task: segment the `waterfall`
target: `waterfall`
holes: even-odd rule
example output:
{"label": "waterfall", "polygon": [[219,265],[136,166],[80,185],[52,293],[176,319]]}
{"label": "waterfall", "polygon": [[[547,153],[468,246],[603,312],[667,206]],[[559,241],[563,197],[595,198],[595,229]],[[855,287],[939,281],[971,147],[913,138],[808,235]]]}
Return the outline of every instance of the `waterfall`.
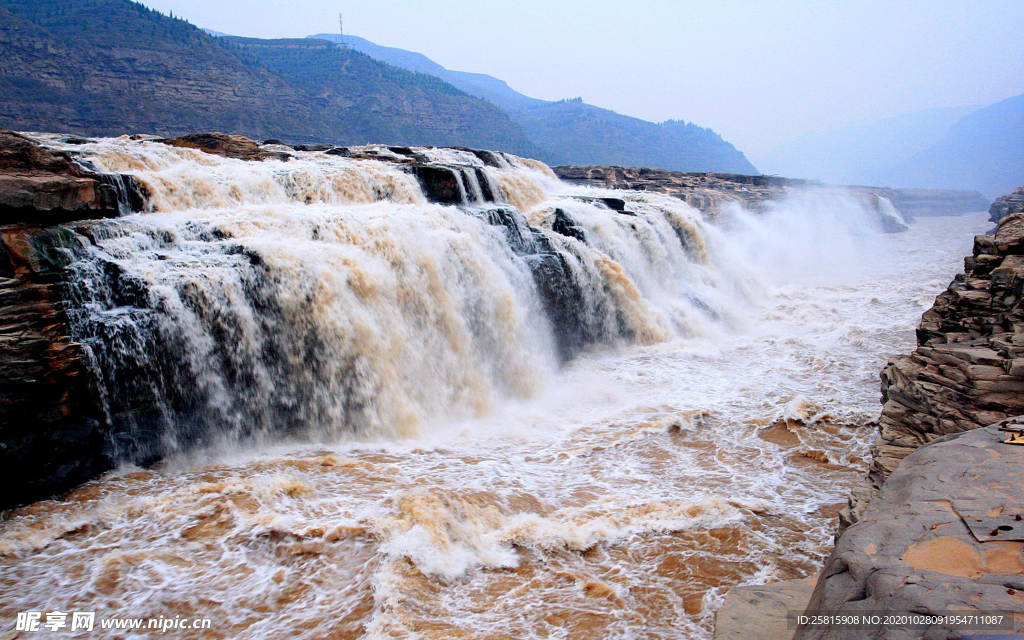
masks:
{"label": "waterfall", "polygon": [[455,149],[364,148],[345,156],[299,151],[291,161],[246,162],[151,142],[118,138],[77,146],[76,151],[101,171],[129,176],[148,194],[141,213],[73,226],[82,247],[67,273],[68,311],[75,337],[89,349],[107,411],[112,456],[139,464],[200,445],[283,438],[398,437],[410,435],[431,421],[481,416],[503,399],[529,397],[559,365],[589,350],[716,333],[737,323],[757,280],[718,251],[722,235],[679,199],[637,192],[606,192],[565,186],[542,164],[506,154]]}

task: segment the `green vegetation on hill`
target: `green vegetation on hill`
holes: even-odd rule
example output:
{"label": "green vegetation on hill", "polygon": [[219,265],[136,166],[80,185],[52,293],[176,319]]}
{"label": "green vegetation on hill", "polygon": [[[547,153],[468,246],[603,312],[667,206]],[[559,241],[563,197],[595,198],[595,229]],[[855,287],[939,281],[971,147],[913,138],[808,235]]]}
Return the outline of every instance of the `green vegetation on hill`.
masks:
{"label": "green vegetation on hill", "polygon": [[384,64],[354,50],[342,49],[329,41],[310,39],[284,39],[268,40],[225,36],[220,40],[249,54],[272,73],[317,99],[323,112],[341,114],[348,143],[365,143],[398,140],[405,144],[466,145],[505,150],[533,156],[536,151],[521,132],[500,109],[485,101],[468,95],[438,78]]}
{"label": "green vegetation on hill", "polygon": [[[488,75],[449,70],[419,53],[378,45],[360,37],[348,35],[344,38],[348,47],[362,52],[377,60],[405,69],[438,77],[464,91],[497,105],[519,124],[539,150],[538,158],[552,164],[606,164],[648,166],[680,171],[708,171],[753,174],[758,172],[742,153],[712,130],[677,120],[658,124],[623,115],[585,103],[580,99],[550,102],[529,97],[510,88],[504,81]],[[341,38],[336,34],[319,34],[309,38],[338,42]]]}
{"label": "green vegetation on hill", "polygon": [[756,175],[756,170],[743,154],[712,130],[681,121],[672,121],[656,124],[590,105],[577,98],[514,111],[512,115],[533,142],[543,149],[540,159],[552,164],[611,164],[656,167],[680,171],[710,171]]}
{"label": "green vegetation on hill", "polygon": [[390,67],[353,51],[341,51],[325,43],[297,48],[294,41],[221,42],[183,20],[172,18],[127,0],[0,0],[0,126],[15,129],[64,131],[87,135],[114,135],[139,132],[173,135],[211,129],[258,138],[273,137],[295,142],[422,144],[457,144],[526,153],[534,150],[519,127],[497,108],[435,79]]}

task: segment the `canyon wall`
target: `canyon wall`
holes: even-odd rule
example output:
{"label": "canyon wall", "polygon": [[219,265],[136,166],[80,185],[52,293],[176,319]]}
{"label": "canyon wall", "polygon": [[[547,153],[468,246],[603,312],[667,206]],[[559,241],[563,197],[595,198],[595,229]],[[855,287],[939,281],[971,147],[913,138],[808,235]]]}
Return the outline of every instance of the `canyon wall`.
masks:
{"label": "canyon wall", "polygon": [[873,196],[887,198],[907,221],[917,216],[942,215],[956,215],[988,209],[989,203],[979,192],[964,191],[915,189],[895,189],[884,187],[822,185],[815,182],[768,175],[743,175],[720,173],[689,173],[642,167],[610,166],[557,166],[552,168],[560,178],[569,182],[611,188],[655,191],[679,197],[691,205],[714,216],[725,203],[734,202],[754,211],[760,210],[767,201],[781,197],[798,189],[828,189],[841,188],[858,198],[870,202]]}
{"label": "canyon wall", "polygon": [[25,500],[40,498],[87,480],[110,467],[110,461],[102,456],[101,412],[82,346],[71,339],[63,303],[63,268],[79,248],[72,234],[52,225],[73,220],[105,218],[119,215],[128,196],[117,188],[118,180],[88,171],[66,154],[46,149],[16,133],[0,130],[0,342],[4,356],[0,361],[0,482],[5,487],[0,508]]}
{"label": "canyon wall", "polygon": [[882,372],[882,414],[880,420],[880,440],[876,443],[868,483],[854,490],[851,505],[842,518],[844,526],[857,521],[866,505],[901,461],[919,446],[943,436],[975,429],[1024,413],[1024,310],[1020,304],[1024,288],[1024,212],[1005,216],[993,234],[976,236],[973,255],[965,259],[965,273],[958,275],[924,315],[917,331],[919,347],[910,355],[893,358]]}
{"label": "canyon wall", "polygon": [[[906,615],[983,611],[1016,614],[1002,630],[1024,631],[1020,621],[1024,541],[1021,535],[1021,471],[1024,449],[1004,443],[1000,425],[1019,422],[1024,408],[1024,211],[1020,190],[999,200],[991,208],[999,226],[990,234],[978,235],[964,269],[924,314],[917,330],[918,348],[911,354],[892,358],[881,374],[883,410],[879,422],[880,438],[872,448],[872,462],[867,480],[852,491],[849,507],[841,514],[836,546],[821,573],[805,613],[834,616],[879,613]],[[797,640],[853,640],[867,637],[938,638],[962,637],[954,625],[940,623],[927,626],[894,625],[856,628],[825,624],[798,628]]]}
{"label": "canyon wall", "polygon": [[1003,218],[1011,214],[1024,212],[1024,185],[1016,189],[1013,193],[1001,196],[994,201],[989,210],[991,220],[996,223],[1000,222]]}

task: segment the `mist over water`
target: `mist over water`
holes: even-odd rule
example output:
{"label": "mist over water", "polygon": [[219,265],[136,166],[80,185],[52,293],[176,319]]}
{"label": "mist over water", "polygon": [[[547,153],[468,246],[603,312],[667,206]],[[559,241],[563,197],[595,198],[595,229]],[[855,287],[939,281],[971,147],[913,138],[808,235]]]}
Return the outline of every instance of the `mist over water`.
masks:
{"label": "mist over water", "polygon": [[[213,638],[384,638],[706,638],[725,589],[736,584],[809,575],[827,552],[835,510],[862,469],[877,410],[878,373],[888,356],[910,349],[918,316],[956,272],[982,217],[923,219],[902,235],[883,235],[874,216],[843,193],[807,193],[772,205],[762,216],[731,209],[712,223],[678,200],[654,194],[575,188],[560,183],[541,165],[504,155],[498,167],[456,150],[422,150],[434,162],[461,166],[463,207],[429,204],[414,177],[397,165],[303,153],[293,162],[246,163],[150,143],[110,140],[80,147],[98,168],[131,174],[149,186],[151,212],[76,227],[81,240],[70,280],[75,332],[93,350],[124,467],[62,499],[18,509],[0,528],[0,615],[26,610],[94,610],[103,615],[211,617]],[[610,210],[601,197],[623,198],[630,214]],[[170,457],[152,470],[132,467],[162,454]]]}

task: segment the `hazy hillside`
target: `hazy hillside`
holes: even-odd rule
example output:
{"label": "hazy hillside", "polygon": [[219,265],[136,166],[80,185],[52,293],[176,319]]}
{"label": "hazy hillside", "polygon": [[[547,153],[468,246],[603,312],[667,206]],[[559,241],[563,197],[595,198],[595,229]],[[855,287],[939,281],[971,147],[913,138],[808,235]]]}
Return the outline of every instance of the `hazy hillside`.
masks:
{"label": "hazy hillside", "polygon": [[993,198],[1011,191],[1017,186],[1024,184],[1024,95],[1019,95],[973,112],[955,123],[941,140],[932,147],[917,154],[895,167],[891,172],[893,185],[932,188],[947,187],[979,190]]}
{"label": "hazy hillside", "polygon": [[535,154],[536,150],[526,139],[522,131],[496,106],[467,94],[434,76],[412,72],[379,62],[357,51],[340,49],[334,43],[313,39],[290,39],[266,40],[227,36],[220,40],[242,50],[276,75],[315,98],[315,109],[339,117],[341,142],[355,144],[400,140],[402,144],[443,145],[465,145],[504,150],[526,155]]}
{"label": "hazy hillside", "polygon": [[353,51],[340,51],[326,43],[302,47],[285,56],[273,41],[263,51],[255,42],[235,43],[212,37],[183,20],[173,19],[128,0],[0,0],[0,126],[15,129],[66,131],[88,135],[114,135],[129,132],[147,132],[168,135],[212,129],[260,138],[274,137],[296,142],[423,144],[459,144],[528,153],[533,149],[519,127],[497,108],[433,78],[390,67]]}
{"label": "hazy hillside", "polygon": [[[545,101],[529,97],[514,90],[504,81],[489,75],[449,70],[422,54],[397,48],[378,45],[358,36],[347,35],[344,39],[348,47],[365,54],[376,60],[405,69],[438,77],[467,93],[482,98],[506,110],[527,107],[545,103]],[[338,42],[342,40],[338,34],[318,34],[308,37]]]}
{"label": "hazy hillside", "polygon": [[888,183],[887,171],[940,141],[954,123],[978,107],[956,107],[932,109],[916,113],[902,115],[867,124],[819,134],[809,134],[773,150],[760,160],[761,169],[769,173],[842,184],[865,184]]}
{"label": "hazy hillside", "polygon": [[[759,173],[742,153],[711,130],[677,120],[658,124],[623,115],[585,103],[580,99],[549,102],[529,97],[512,89],[503,81],[488,75],[449,70],[420,53],[378,45],[357,36],[344,36],[347,45],[376,59],[406,69],[439,77],[468,93],[489,101],[505,110],[539,149],[539,158],[551,164],[617,164],[652,166],[681,171],[714,171],[753,174]],[[340,41],[338,34],[317,34],[313,38]]]}
{"label": "hazy hillside", "polygon": [[656,167],[680,171],[713,171],[756,175],[756,170],[743,154],[713,131],[689,123],[674,121],[657,124],[626,116],[587,104],[579,99],[551,103],[510,113],[530,138],[544,150],[543,160],[555,164],[613,164]]}

